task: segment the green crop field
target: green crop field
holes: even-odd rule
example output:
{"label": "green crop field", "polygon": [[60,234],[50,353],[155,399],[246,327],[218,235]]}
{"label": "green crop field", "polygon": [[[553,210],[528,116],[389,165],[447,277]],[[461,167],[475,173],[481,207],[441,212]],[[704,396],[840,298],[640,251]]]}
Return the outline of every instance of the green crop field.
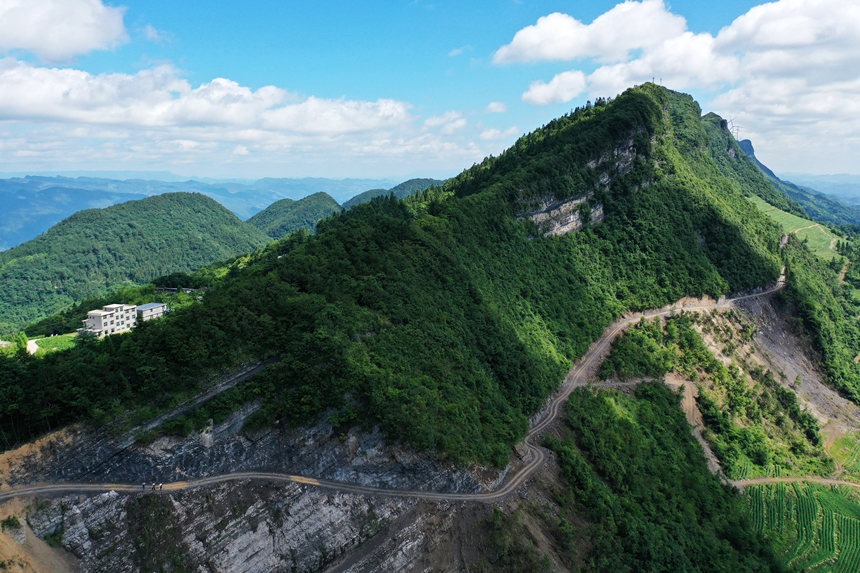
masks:
{"label": "green crop field", "polygon": [[752,201],[758,208],[781,226],[786,234],[793,234],[802,239],[806,239],[810,249],[818,256],[829,261],[838,255],[831,246],[837,237],[822,225],[813,221],[781,210],[757,197],[752,197]]}
{"label": "green crop field", "polygon": [[809,484],[777,484],[748,487],[745,495],[750,521],[756,530],[764,534],[783,558],[786,565],[797,570],[829,572],[858,571],[860,566],[860,498],[857,493],[846,487],[832,487]]}
{"label": "green crop field", "polygon": [[46,352],[62,351],[73,347],[76,343],[76,339],[77,333],[70,333],[62,335],[38,339],[36,343],[39,348],[39,354]]}

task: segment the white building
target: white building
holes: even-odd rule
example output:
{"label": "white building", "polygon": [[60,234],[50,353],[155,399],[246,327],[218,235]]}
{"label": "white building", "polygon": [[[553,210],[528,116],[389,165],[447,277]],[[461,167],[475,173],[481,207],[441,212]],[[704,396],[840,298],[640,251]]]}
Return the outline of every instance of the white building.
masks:
{"label": "white building", "polygon": [[134,327],[137,320],[136,305],[112,304],[104,306],[102,310],[93,310],[88,312],[87,317],[84,321],[84,332],[93,334],[99,337],[127,331]]}
{"label": "white building", "polygon": [[148,303],[140,306],[120,304],[113,304],[105,306],[100,310],[88,311],[82,331],[99,337],[129,331],[139,322],[159,318],[167,312],[166,303]]}
{"label": "white building", "polygon": [[165,303],[148,303],[138,306],[136,312],[138,321],[145,321],[161,317],[168,311]]}

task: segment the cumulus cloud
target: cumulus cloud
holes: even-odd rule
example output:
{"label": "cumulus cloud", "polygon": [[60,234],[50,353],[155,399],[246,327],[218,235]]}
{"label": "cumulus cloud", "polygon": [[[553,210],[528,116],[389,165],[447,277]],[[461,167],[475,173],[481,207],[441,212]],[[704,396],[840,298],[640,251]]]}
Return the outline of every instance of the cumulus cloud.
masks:
{"label": "cumulus cloud", "polygon": [[382,173],[397,174],[400,164],[405,174],[420,169],[450,169],[452,165],[468,165],[497,150],[494,144],[482,149],[471,140],[478,137],[464,128],[469,124],[461,112],[452,111],[423,120],[412,114],[409,103],[392,99],[370,101],[301,96],[274,85],[254,89],[222,77],[194,86],[172,66],[164,65],[130,74],[92,74],[78,69],[42,66],[10,58],[0,59],[0,162],[0,170],[89,169],[166,169],[173,165],[178,172],[231,176],[266,175],[289,172],[330,176],[368,176]]}
{"label": "cumulus cloud", "polygon": [[619,4],[587,25],[566,14],[554,13],[539,19],[537,24],[524,28],[516,33],[511,43],[500,48],[494,55],[494,63],[529,62],[560,60],[569,60],[588,57],[611,62],[626,59],[631,50],[644,49],[659,45],[667,39],[676,36],[686,29],[685,19],[667,11],[662,0],[644,0],[640,2],[629,1]]}
{"label": "cumulus cloud", "polygon": [[539,105],[570,101],[584,91],[586,87],[586,78],[583,72],[576,70],[559,73],[548,83],[537,81],[532,83],[527,91],[522,95],[522,99],[527,102]]}
{"label": "cumulus cloud", "polygon": [[0,51],[20,50],[32,52],[43,60],[55,62],[68,60],[76,56],[100,49],[105,49],[128,40],[123,20],[125,8],[105,6],[101,0],[0,0]]}
{"label": "cumulus cloud", "polygon": [[8,58],[0,61],[0,119],[60,120],[74,122],[131,126],[238,126],[273,131],[331,135],[366,131],[399,124],[409,120],[408,104],[394,100],[361,101],[310,97],[300,101],[283,89],[269,85],[255,90],[223,78],[218,78],[194,88],[170,66],[161,66],[132,74],[92,74],[77,69],[39,67]]}
{"label": "cumulus cloud", "polygon": [[612,96],[632,85],[655,79],[672,88],[690,91],[703,90],[718,95],[704,106],[739,120],[748,136],[758,139],[757,148],[764,152],[781,144],[786,151],[776,157],[790,157],[814,171],[840,157],[843,170],[855,170],[860,159],[845,142],[860,140],[860,111],[856,94],[860,84],[860,3],[837,0],[780,0],[755,6],[715,34],[691,32],[683,18],[671,13],[662,1],[622,2],[587,25],[566,14],[550,14],[516,33],[512,41],[495,52],[495,63],[581,60],[593,70],[586,75],[582,69],[567,69],[548,80],[535,80],[523,94],[522,100],[539,105],[570,101],[581,94]]}
{"label": "cumulus cloud", "polygon": [[486,108],[487,113],[503,113],[508,111],[507,106],[502,102],[498,102],[494,101],[489,103]]}

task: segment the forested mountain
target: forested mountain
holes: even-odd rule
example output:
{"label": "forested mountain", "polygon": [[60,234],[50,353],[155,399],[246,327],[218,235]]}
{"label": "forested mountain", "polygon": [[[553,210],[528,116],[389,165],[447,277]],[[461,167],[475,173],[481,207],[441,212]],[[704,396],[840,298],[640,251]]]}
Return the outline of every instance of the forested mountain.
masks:
{"label": "forested mountain", "polygon": [[[526,433],[529,418],[562,380],[571,363],[623,312],[660,306],[686,295],[718,295],[764,285],[776,279],[784,262],[788,265],[789,296],[823,349],[839,331],[840,298],[816,296],[833,288],[819,281],[802,243],[779,250],[781,230],[748,199],[755,195],[783,208],[794,208],[741,150],[719,117],[702,113],[692,98],[648,83],[561,117],[523,138],[499,157],[491,157],[443,184],[400,200],[382,196],[320,222],[315,235],[299,231],[227,266],[201,300],[126,334],[90,342],[38,359],[0,357],[0,439],[5,447],[74,420],[102,423],[132,409],[158,410],[195,391],[203,375],[251,359],[270,358],[278,363],[218,399],[219,414],[252,401],[263,406],[247,421],[247,429],[308,423],[322,415],[336,428],[381,426],[387,437],[459,462],[507,463],[512,445]],[[565,441],[553,444],[570,491],[562,494],[589,511],[588,519],[610,533],[591,537],[609,571],[649,563],[656,569],[686,569],[704,559],[714,570],[763,569],[774,566],[729,492],[707,470],[668,391],[648,386],[627,400],[574,394],[567,421],[577,446]],[[842,345],[826,356],[830,378],[849,396],[857,389],[857,368]]]}
{"label": "forested mountain", "polygon": [[[369,186],[388,185],[393,181],[384,179],[266,178],[255,181],[208,180],[180,180],[174,176],[171,180],[137,179],[112,179],[101,177],[27,176],[0,180],[0,249],[7,249],[37,236],[65,218],[79,211],[92,208],[102,208],[119,203],[165,193],[184,192],[200,193],[213,198],[243,219],[250,217],[274,202],[286,198],[297,200],[315,193],[326,192],[337,200],[344,201]],[[167,177],[171,174],[160,174]]]}
{"label": "forested mountain", "polygon": [[[578,358],[608,323],[625,310],[659,306],[684,295],[719,294],[765,284],[779,276],[779,229],[743,196],[776,192],[715,118],[700,118],[700,109],[691,98],[647,84],[606,103],[576,111],[523,138],[501,156],[488,159],[434,190],[423,192],[404,202],[380,198],[321,222],[316,235],[294,234],[232,270],[199,304],[173,313],[168,319],[126,336],[121,347],[93,344],[54,358],[5,370],[18,372],[10,383],[17,386],[33,376],[52,381],[50,405],[34,393],[14,417],[18,429],[6,435],[37,431],[46,420],[54,424],[121,409],[189,388],[201,373],[248,356],[279,356],[282,364],[256,379],[266,406],[255,419],[260,425],[285,417],[298,424],[326,408],[341,409],[348,420],[357,416],[380,423],[394,437],[459,458],[503,463],[510,445],[526,430],[527,418],[560,381],[572,359]],[[106,352],[117,366],[109,378],[76,355]],[[159,356],[148,362],[164,365],[144,372],[131,365],[153,352]],[[176,343],[153,345],[151,337]]]}
{"label": "forested mountain", "polygon": [[273,239],[280,239],[292,232],[301,229],[313,231],[318,221],[340,211],[341,207],[332,197],[325,193],[319,192],[296,201],[289,199],[283,199],[274,203],[247,220],[247,223],[257,228]]}
{"label": "forested mountain", "polygon": [[7,331],[57,311],[81,299],[107,293],[121,286],[148,282],[158,276],[175,271],[189,271],[210,263],[253,250],[270,240],[261,231],[243,222],[215,201],[200,194],[176,193],[156,196],[99,209],[81,211],[59,223],[37,238],[0,253],[0,325],[0,330]]}
{"label": "forested mountain", "polygon": [[359,194],[343,203],[343,208],[348,209],[377,197],[393,194],[397,199],[402,199],[431,187],[441,185],[444,181],[426,178],[417,178],[408,180],[389,189],[372,189]]}
{"label": "forested mountain", "polygon": [[850,224],[856,225],[860,223],[860,207],[847,204],[812,189],[799,186],[789,181],[782,180],[756,158],[752,142],[747,139],[739,142],[739,146],[753,161],[769,179],[774,186],[795,202],[802,209],[802,214],[816,220],[837,225]]}

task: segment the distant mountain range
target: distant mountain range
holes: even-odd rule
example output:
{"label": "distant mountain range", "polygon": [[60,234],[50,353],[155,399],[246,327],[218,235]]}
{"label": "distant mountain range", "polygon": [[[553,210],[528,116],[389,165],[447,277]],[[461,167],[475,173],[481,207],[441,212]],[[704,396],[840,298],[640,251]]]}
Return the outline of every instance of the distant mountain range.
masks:
{"label": "distant mountain range", "polygon": [[812,188],[833,196],[847,203],[855,205],[860,203],[860,175],[846,174],[816,175],[793,173],[786,173],[785,177],[789,178],[797,184],[803,187]]}
{"label": "distant mountain range", "polygon": [[54,224],[80,210],[105,207],[130,200],[172,192],[195,192],[211,197],[243,219],[247,219],[276,201],[286,198],[297,199],[320,192],[326,192],[338,202],[343,202],[368,189],[391,185],[397,181],[382,179],[327,179],[323,178],[277,179],[268,178],[250,182],[204,180],[166,181],[139,179],[120,180],[90,177],[64,177],[29,176],[21,178],[0,179],[0,204],[4,207],[0,213],[0,250],[7,249],[33,238],[46,231]]}
{"label": "distant mountain range", "polygon": [[[854,205],[846,201],[841,201],[832,195],[828,195],[810,187],[802,186],[790,181],[783,180],[776,176],[773,171],[763,164],[756,157],[751,140],[746,139],[738,143],[740,147],[753,161],[777,189],[781,191],[797,204],[806,216],[816,220],[837,225],[848,224],[860,225],[860,207],[855,205],[860,201],[860,195],[855,196]],[[858,193],[860,193],[860,179],[859,177],[856,186]],[[825,179],[814,178],[813,180],[824,183]]]}

